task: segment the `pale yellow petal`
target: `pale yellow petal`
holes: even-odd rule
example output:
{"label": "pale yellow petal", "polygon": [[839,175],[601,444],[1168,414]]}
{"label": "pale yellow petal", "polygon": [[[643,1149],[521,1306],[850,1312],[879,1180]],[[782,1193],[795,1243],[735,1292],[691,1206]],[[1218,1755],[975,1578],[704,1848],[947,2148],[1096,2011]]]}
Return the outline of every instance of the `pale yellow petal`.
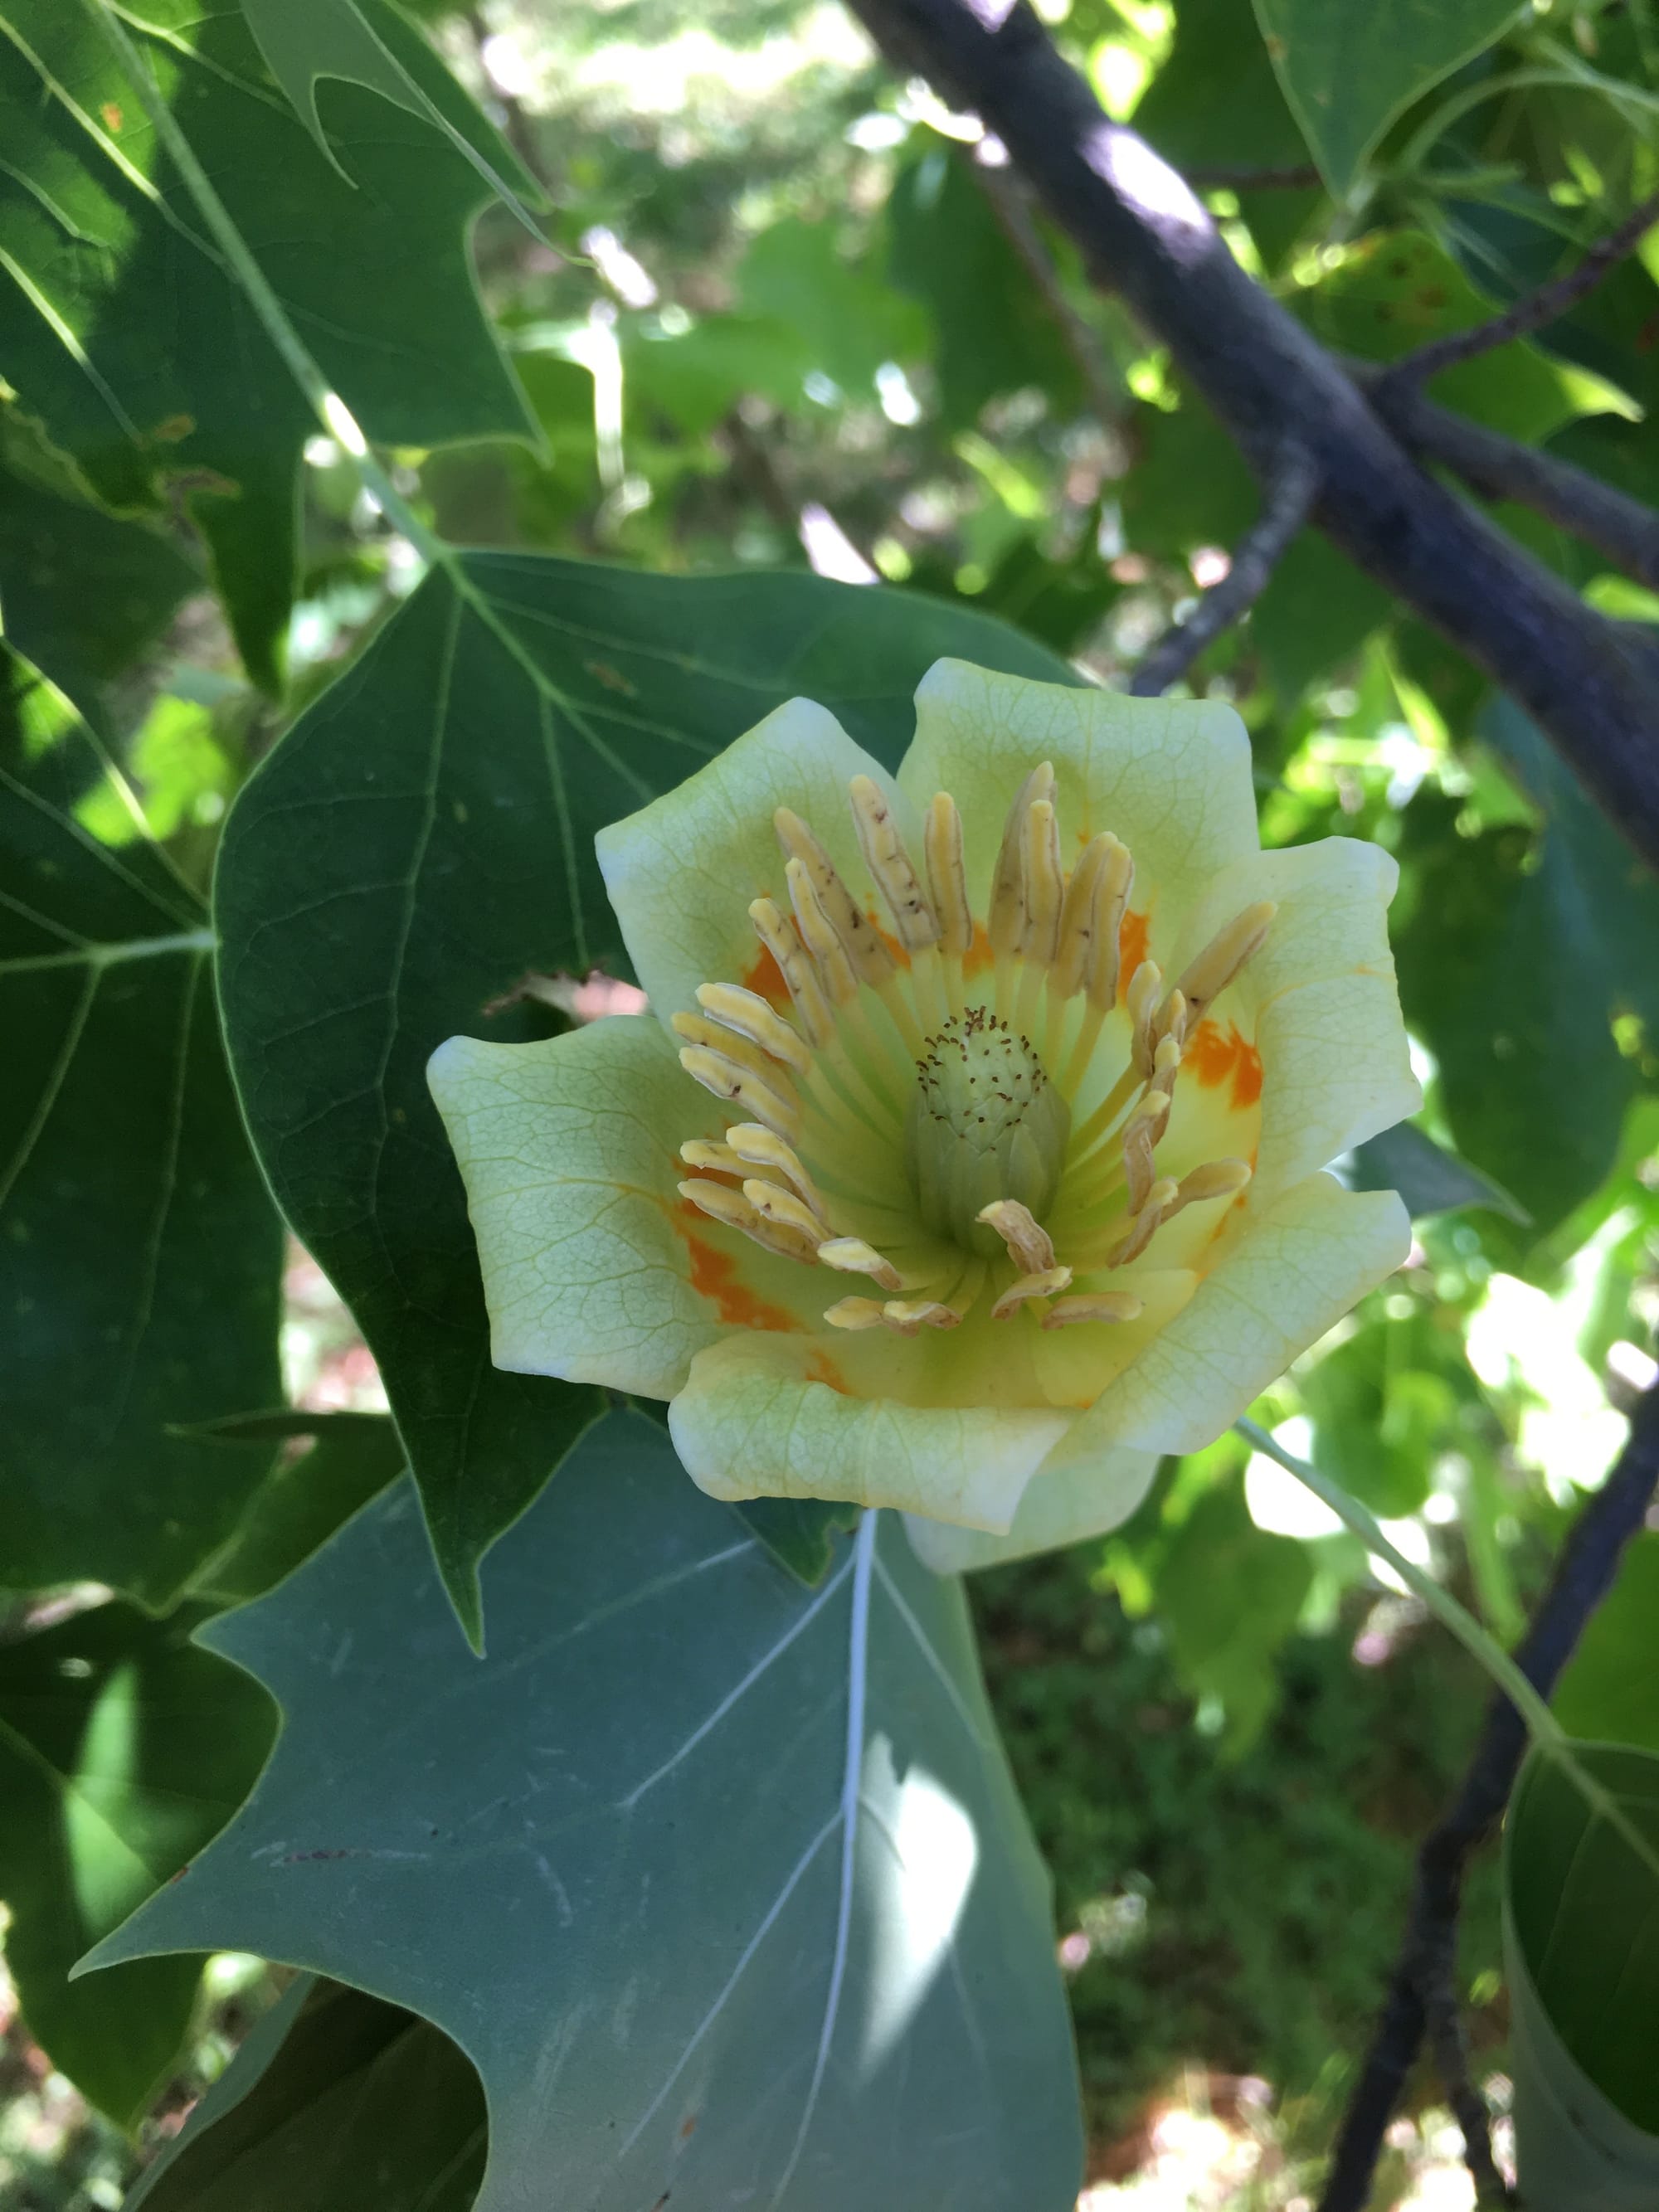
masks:
{"label": "pale yellow petal", "polygon": [[775,1257],[690,1209],[678,1195],[679,1141],[717,1125],[718,1116],[678,1067],[672,1044],[653,1019],[614,1017],[543,1043],[499,1044],[453,1037],[431,1057],[428,1078],[465,1182],[490,1320],[494,1364],[668,1399],[683,1383],[694,1355],[736,1326],[791,1329],[816,1320],[818,1271]]}
{"label": "pale yellow petal", "polygon": [[926,1565],[939,1574],[971,1571],[1079,1542],[1120,1526],[1135,1511],[1152,1486],[1161,1458],[1158,1453],[1109,1447],[1090,1459],[1050,1471],[1039,1469],[1024,1491],[1012,1523],[1006,1534],[993,1534],[909,1516],[905,1525],[913,1548]]}
{"label": "pale yellow petal", "polygon": [[659,1019],[693,1007],[698,983],[725,981],[764,989],[769,963],[757,968],[760,950],[747,910],[753,899],[769,896],[788,914],[784,860],[773,824],[775,809],[786,805],[806,821],[866,910],[878,907],[854,829],[848,788],[854,776],[870,775],[893,811],[897,830],[916,851],[921,849],[918,820],[881,767],[849,738],[830,712],[809,701],[797,698],[778,708],[675,790],[599,833],[595,842],[601,870],[638,978]]}
{"label": "pale yellow petal", "polygon": [[968,881],[975,913],[984,920],[991,875],[1010,801],[1026,774],[1043,759],[1054,765],[1061,863],[1069,870],[1095,834],[1110,830],[1129,848],[1137,872],[1130,908],[1142,913],[1153,902],[1154,955],[1163,960],[1159,939],[1176,927],[1212,872],[1255,851],[1259,843],[1249,738],[1235,711],[1218,702],[1135,699],[1099,690],[1030,682],[946,659],[934,664],[917,690],[917,733],[899,772],[899,786],[919,810],[940,789],[951,793],[962,811]]}
{"label": "pale yellow petal", "polygon": [[1048,1407],[921,1407],[855,1395],[842,1387],[837,1364],[848,1340],[817,1346],[793,1338],[739,1334],[696,1357],[687,1385],[670,1407],[670,1427],[683,1464],[707,1493],[725,1499],[770,1497],[831,1499],[907,1511],[994,1532],[1008,1528],[1027,1482],[1073,1417]]}
{"label": "pale yellow petal", "polygon": [[1193,1452],[1214,1441],[1293,1361],[1406,1259],[1411,1227],[1404,1206],[1394,1192],[1346,1193],[1328,1175],[1316,1174],[1293,1187],[1227,1248],[1189,1299],[1067,1434],[1045,1471],[1066,1468],[1115,1445],[1155,1452]]}

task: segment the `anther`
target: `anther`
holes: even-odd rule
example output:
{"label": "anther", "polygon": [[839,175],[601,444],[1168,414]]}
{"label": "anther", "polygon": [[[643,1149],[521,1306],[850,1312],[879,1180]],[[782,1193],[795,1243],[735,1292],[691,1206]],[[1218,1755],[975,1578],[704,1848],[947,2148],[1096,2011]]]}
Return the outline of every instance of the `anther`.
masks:
{"label": "anther", "polygon": [[934,1299],[889,1300],[883,1308],[883,1318],[885,1323],[906,1334],[912,1334],[923,1327],[946,1330],[958,1325],[963,1316],[954,1308]]}
{"label": "anther", "polygon": [[1087,844],[1067,881],[1060,923],[1058,945],[1049,982],[1050,992],[1060,998],[1069,998],[1081,989],[1090,968],[1095,933],[1097,893],[1110,844],[1115,842],[1104,832]]}
{"label": "anther", "polygon": [[1131,1062],[1143,1079],[1149,1079],[1153,1072],[1153,1044],[1152,1025],[1162,984],[1161,972],[1157,963],[1148,959],[1141,963],[1130,980],[1125,1005],[1132,1024]]}
{"label": "anther", "polygon": [[793,1027],[757,994],[730,983],[705,983],[699,986],[695,995],[703,1010],[724,1028],[750,1040],[774,1059],[804,1075],[811,1066],[811,1052]]}
{"label": "anther", "polygon": [[999,1200],[983,1207],[975,1218],[1001,1236],[1013,1261],[1024,1274],[1034,1274],[1051,1270],[1056,1263],[1053,1242],[1024,1205],[1016,1200]]}
{"label": "anther", "polygon": [[853,779],[849,789],[854,819],[866,863],[890,912],[900,942],[913,953],[935,945],[942,934],[886,802],[874,780],[861,775]]}
{"label": "anther", "polygon": [[693,1177],[678,1182],[679,1194],[705,1215],[749,1237],[751,1241],[783,1256],[810,1263],[815,1255],[811,1243],[789,1226],[768,1220],[742,1194],[725,1185]]}
{"label": "anther", "polygon": [[1278,909],[1274,902],[1262,901],[1247,907],[1225,925],[1188,965],[1176,986],[1187,1001],[1188,1026],[1193,1028],[1262,944]]}
{"label": "anther", "polygon": [[1252,1170],[1248,1162],[1236,1158],[1224,1158],[1200,1164],[1182,1178],[1164,1217],[1169,1219],[1189,1204],[1205,1202],[1235,1195],[1252,1180]]}
{"label": "anther", "polygon": [[799,933],[813,960],[829,1000],[836,1006],[846,1006],[856,996],[860,979],[847,946],[826,908],[805,862],[793,857],[787,863],[786,878]]}
{"label": "anther", "polygon": [[865,1241],[853,1237],[826,1239],[817,1245],[816,1258],[836,1271],[864,1273],[886,1291],[896,1291],[903,1288],[903,1278],[891,1262]]}
{"label": "anther", "polygon": [[1109,836],[1109,849],[1104,860],[1097,890],[1090,964],[1084,981],[1091,1008],[1103,1013],[1111,1012],[1116,1002],[1121,971],[1121,931],[1135,876],[1131,852],[1117,840]]}
{"label": "anther", "polygon": [[807,1038],[815,1048],[823,1048],[835,1038],[835,1016],[813,963],[795,932],[772,899],[763,897],[751,902],[747,912],[763,945],[772,957],[784,979]]}
{"label": "anther", "polygon": [[1054,777],[1052,764],[1045,762],[1031,771],[1023,781],[1011,807],[994,870],[988,927],[992,948],[999,959],[1014,957],[1019,950],[1024,931],[1024,894],[1026,817],[1032,803],[1053,800]]}
{"label": "anther", "polygon": [[1001,1294],[992,1309],[993,1320],[1004,1320],[1011,1317],[1022,1304],[1035,1299],[1045,1299],[1070,1287],[1073,1272],[1068,1266],[1054,1266],[1046,1270],[1021,1276]]}
{"label": "anther", "polygon": [[932,799],[926,819],[924,851],[933,905],[940,927],[941,945],[946,952],[962,956],[972,947],[974,927],[966,881],[962,823],[958,810],[948,793],[939,793]]}
{"label": "anther", "polygon": [[1040,1317],[1043,1329],[1054,1329],[1085,1322],[1122,1323],[1139,1318],[1145,1310],[1144,1302],[1130,1294],[1105,1292],[1080,1294],[1057,1298]]}
{"label": "anther", "polygon": [[690,1167],[728,1174],[741,1174],[742,1163],[736,1151],[728,1144],[698,1139],[684,1141],[679,1147],[679,1157],[684,1163]]}
{"label": "anther", "polygon": [[1127,1202],[1132,1212],[1138,1214],[1144,1206],[1155,1180],[1154,1153],[1156,1138],[1150,1122],[1143,1119],[1130,1121],[1124,1128],[1121,1148],[1125,1170]]}
{"label": "anther", "polygon": [[1176,1198],[1179,1186],[1172,1180],[1166,1178],[1154,1183],[1126,1236],[1108,1252],[1104,1263],[1109,1268],[1127,1265],[1142,1254],[1162,1224]]}
{"label": "anther", "polygon": [[878,986],[893,972],[894,962],[885,945],[842,879],[830,856],[807,824],[789,808],[779,807],[774,813],[775,830],[792,866],[798,860],[805,872],[832,927],[842,942],[860,980]]}
{"label": "anther", "polygon": [[734,1166],[738,1164],[768,1169],[784,1178],[821,1222],[827,1223],[827,1212],[821,1196],[797,1152],[772,1130],[763,1125],[737,1123],[727,1128],[726,1149],[731,1155]]}
{"label": "anther", "polygon": [[740,1106],[749,1116],[763,1123],[786,1139],[794,1137],[799,1116],[797,1102],[735,1060],[722,1053],[702,1046],[690,1045],[682,1048],[678,1058],[684,1071],[720,1100]]}
{"label": "anther", "polygon": [[1058,947],[1066,886],[1060,860],[1059,830],[1053,802],[1038,799],[1028,808],[1024,843],[1021,897],[1023,916],[1020,951],[1024,958],[1046,969],[1053,963]]}
{"label": "anther", "polygon": [[793,1230],[811,1243],[814,1256],[825,1224],[813,1211],[792,1192],[763,1178],[751,1178],[743,1182],[743,1194],[766,1220],[779,1227]]}
{"label": "anther", "polygon": [[848,1330],[866,1330],[882,1327],[884,1322],[884,1310],[881,1302],[862,1297],[849,1297],[838,1301],[824,1310],[823,1319],[833,1327]]}

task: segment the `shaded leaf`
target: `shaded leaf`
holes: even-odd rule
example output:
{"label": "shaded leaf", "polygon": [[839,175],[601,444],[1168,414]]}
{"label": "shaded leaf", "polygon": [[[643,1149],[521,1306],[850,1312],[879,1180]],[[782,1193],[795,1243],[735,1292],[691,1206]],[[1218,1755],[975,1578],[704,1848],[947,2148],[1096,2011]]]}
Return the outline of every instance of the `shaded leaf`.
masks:
{"label": "shaded leaf", "polygon": [[1293,1539],[1262,1531],[1251,1520],[1241,1483],[1232,1480],[1212,1487],[1198,1499],[1157,1569],[1155,1601],[1181,1674],[1197,1696],[1218,1698],[1226,1712],[1225,1749],[1233,1757],[1242,1756],[1270,1717],[1279,1692],[1274,1656],[1293,1631],[1312,1582],[1313,1568],[1306,1547]]}
{"label": "shaded leaf", "polygon": [[1337,198],[1345,197],[1388,125],[1419,95],[1498,38],[1521,12],[1516,0],[1376,0],[1357,8],[1346,0],[1255,0],[1256,15],[1273,66],[1312,154]]}
{"label": "shaded leaf", "polygon": [[1531,1218],[1510,1194],[1477,1169],[1443,1146],[1412,1122],[1401,1122],[1358,1146],[1343,1164],[1342,1178],[1350,1188],[1359,1190],[1396,1189],[1414,1219],[1474,1206],[1489,1208],[1525,1228]]}
{"label": "shaded leaf", "polygon": [[21,662],[7,656],[0,665],[0,998],[10,1062],[0,1099],[0,1309],[7,1315],[7,1357],[0,1377],[0,1557],[16,1587],[92,1577],[162,1606],[227,1534],[264,1470],[268,1450],[216,1448],[167,1430],[277,1396],[281,1229],[251,1156],[225,1066],[214,1000],[210,937],[197,896],[143,842],[110,850],[82,824],[88,801],[112,793],[96,746],[61,698]]}
{"label": "shaded leaf", "polygon": [[867,266],[843,257],[833,224],[791,217],[769,226],[755,238],[738,273],[741,304],[746,314],[786,324],[799,335],[811,367],[826,375],[850,397],[868,398],[877,370],[884,361],[913,359],[926,350],[927,319],[913,301],[880,280]]}
{"label": "shaded leaf", "polygon": [[261,2021],[127,2201],[130,2212],[468,2212],[483,2170],[488,2123],[478,2075],[453,2042],[423,2019],[355,1989],[301,1976]]}
{"label": "shaded leaf", "polygon": [[1638,1534],[1626,1550],[1613,1587],[1591,1618],[1560,1680],[1553,1703],[1558,1717],[1571,1735],[1589,1740],[1620,1742],[1659,1753],[1659,1531]]}
{"label": "shaded leaf", "polygon": [[434,573],[349,673],[289,731],[240,794],[228,823],[216,884],[225,952],[222,991],[231,1058],[256,1145],[283,1211],[350,1304],[380,1364],[457,1610],[477,1632],[476,1562],[544,1481],[598,1407],[594,1393],[492,1368],[477,1258],[460,1180],[424,1082],[430,1051],[457,1031],[506,1039],[537,1034],[533,1007],[484,1013],[526,974],[624,965],[592,847],[596,830],[672,786],[793,693],[818,698],[874,753],[895,763],[912,733],[914,685],[943,653],[1049,680],[1076,681],[1067,665],[987,618],[919,598],[788,574],[685,580],[544,557],[469,555]]}
{"label": "shaded leaf", "polygon": [[[125,80],[92,9],[43,0],[6,0],[0,19],[0,92],[9,132],[0,183],[0,277],[7,301],[0,372],[100,496],[119,507],[155,505],[173,482],[205,534],[240,648],[255,681],[274,689],[293,587],[296,464],[317,422],[203,228],[193,201],[158,148],[136,88]],[[270,85],[252,36],[235,8],[204,13],[168,0],[150,29],[131,28],[143,58],[257,259],[333,385],[373,439],[407,445],[528,431],[527,416],[482,314],[466,252],[465,227],[483,193],[477,174],[433,127],[358,85],[330,83],[325,94],[336,166]],[[461,97],[441,66],[378,0],[365,0],[365,13],[447,112]]]}
{"label": "shaded leaf", "polygon": [[1659,2042],[1659,1756],[1619,1745],[1577,1743],[1575,1753],[1622,1818],[1618,1823],[1589,1803],[1559,1765],[1534,1752],[1517,1785],[1506,1826],[1504,1874],[1519,2184],[1529,2212],[1646,2212],[1659,2196],[1659,2073],[1652,2061]]}
{"label": "shaded leaf", "polygon": [[206,1941],[301,1962],[420,2012],[454,2038],[483,2075],[491,2117],[483,2212],[544,2204],[550,2173],[569,2202],[625,2212],[676,2198],[897,2212],[1068,2209],[1078,2188],[1081,2148],[1069,2033],[1054,1952],[1048,1882],[1024,1823],[979,1682],[961,1588],[919,1567],[894,1516],[867,1520],[816,1594],[781,1572],[732,1515],[695,1490],[655,1425],[617,1412],[584,1445],[486,1565],[492,1648],[477,1662],[453,1635],[409,1488],[389,1492],[279,1590],[208,1631],[210,1644],[258,1673],[282,1700],[286,1723],[271,1765],[227,1838],[98,1954],[100,1961]]}
{"label": "shaded leaf", "polygon": [[118,2124],[133,2120],[176,2057],[187,2030],[202,1960],[193,1955],[138,1960],[95,1981],[69,1981],[75,1960],[181,1867],[228,1820],[252,1783],[275,1732],[272,1705],[256,1683],[188,1642],[199,1609],[155,1622],[121,1602],[101,1606],[0,1646],[0,1893],[11,1911],[5,1958],[31,2030],[58,2069]]}
{"label": "shaded leaf", "polygon": [[278,1458],[255,1493],[230,1541],[195,1579],[192,1593],[223,1607],[242,1602],[272,1587],[319,1547],[343,1522],[404,1470],[407,1457],[392,1421],[380,1415],[348,1412],[316,1413],[283,1409],[233,1417],[195,1430],[195,1436],[240,1448],[261,1441],[286,1441],[302,1448]]}

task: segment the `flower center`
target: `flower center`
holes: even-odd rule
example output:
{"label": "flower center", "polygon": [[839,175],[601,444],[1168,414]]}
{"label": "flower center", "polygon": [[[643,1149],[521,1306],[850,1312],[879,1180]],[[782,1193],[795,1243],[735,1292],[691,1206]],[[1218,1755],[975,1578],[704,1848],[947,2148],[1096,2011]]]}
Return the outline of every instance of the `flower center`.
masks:
{"label": "flower center", "polygon": [[1061,1182],[1071,1120],[1070,1109],[1025,1037],[1016,1036],[1003,1018],[982,1006],[970,1006],[927,1039],[906,1120],[906,1156],[921,1219],[928,1228],[985,1258],[997,1257],[1004,1247],[997,1231],[981,1217],[1001,1198],[1018,1203],[1039,1220],[1047,1215]]}
{"label": "flower center", "polygon": [[1249,1181],[1249,1164],[1232,1158],[1200,1161],[1177,1176],[1160,1155],[1184,1054],[1204,1015],[1264,940],[1275,909],[1267,902],[1240,912],[1190,961],[1172,989],[1150,958],[1123,977],[1123,926],[1135,872],[1128,849],[1109,832],[1091,838],[1070,872],[1062,870],[1053,768],[1045,762],[1024,780],[1010,809],[983,920],[969,905],[961,817],[948,793],[936,795],[925,817],[924,882],[873,780],[855,777],[848,793],[864,863],[891,921],[890,934],[853,891],[810,827],[786,807],[775,814],[793,916],[763,897],[748,913],[787,995],[788,1013],[755,990],[724,981],[698,987],[699,1012],[675,1015],[683,1066],[733,1114],[721,1139],[684,1142],[683,1195],[705,1214],[792,1261],[862,1278],[883,1296],[843,1296],[823,1316],[838,1329],[948,1330],[977,1312],[1006,1322],[1027,1310],[1046,1328],[1134,1321],[1144,1310],[1127,1273],[1186,1206],[1229,1198]]}

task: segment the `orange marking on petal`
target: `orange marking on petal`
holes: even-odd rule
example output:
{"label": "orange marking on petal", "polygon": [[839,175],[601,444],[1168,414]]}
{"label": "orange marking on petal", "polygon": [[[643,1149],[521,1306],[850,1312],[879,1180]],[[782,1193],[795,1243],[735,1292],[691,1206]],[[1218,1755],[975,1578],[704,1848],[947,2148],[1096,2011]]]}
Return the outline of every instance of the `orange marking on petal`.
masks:
{"label": "orange marking on petal", "polygon": [[743,987],[761,996],[777,1009],[787,1012],[792,1005],[791,994],[775,956],[769,948],[763,945],[741,980]]}
{"label": "orange marking on petal", "polygon": [[708,1243],[699,1229],[706,1218],[687,1203],[674,1208],[675,1225],[686,1243],[690,1261],[690,1284],[695,1291],[714,1305],[720,1319],[728,1325],[777,1333],[799,1331],[802,1324],[785,1309],[763,1299],[738,1277],[737,1257]]}
{"label": "orange marking on petal", "polygon": [[1147,957],[1150,933],[1150,915],[1131,908],[1125,911],[1120,932],[1120,965],[1119,1002],[1122,1003],[1127,996],[1127,986],[1137,969]]}
{"label": "orange marking on petal", "polygon": [[1232,1023],[1224,1034],[1217,1022],[1207,1018],[1201,1023],[1186,1043],[1182,1063],[1202,1086],[1212,1089],[1231,1081],[1231,1105],[1234,1110],[1243,1110],[1255,1104],[1261,1098],[1263,1079],[1260,1054]]}
{"label": "orange marking on petal", "polygon": [[804,1370],[806,1379],[823,1384],[841,1395],[850,1395],[846,1381],[833,1362],[823,1352],[816,1352],[810,1358]]}
{"label": "orange marking on petal", "polygon": [[963,957],[963,972],[965,979],[972,980],[994,965],[995,957],[985,924],[975,920],[972,943]]}
{"label": "orange marking on petal", "polygon": [[912,955],[902,941],[885,927],[874,909],[867,908],[866,917],[875,933],[885,945],[897,967],[907,970],[912,964]]}

